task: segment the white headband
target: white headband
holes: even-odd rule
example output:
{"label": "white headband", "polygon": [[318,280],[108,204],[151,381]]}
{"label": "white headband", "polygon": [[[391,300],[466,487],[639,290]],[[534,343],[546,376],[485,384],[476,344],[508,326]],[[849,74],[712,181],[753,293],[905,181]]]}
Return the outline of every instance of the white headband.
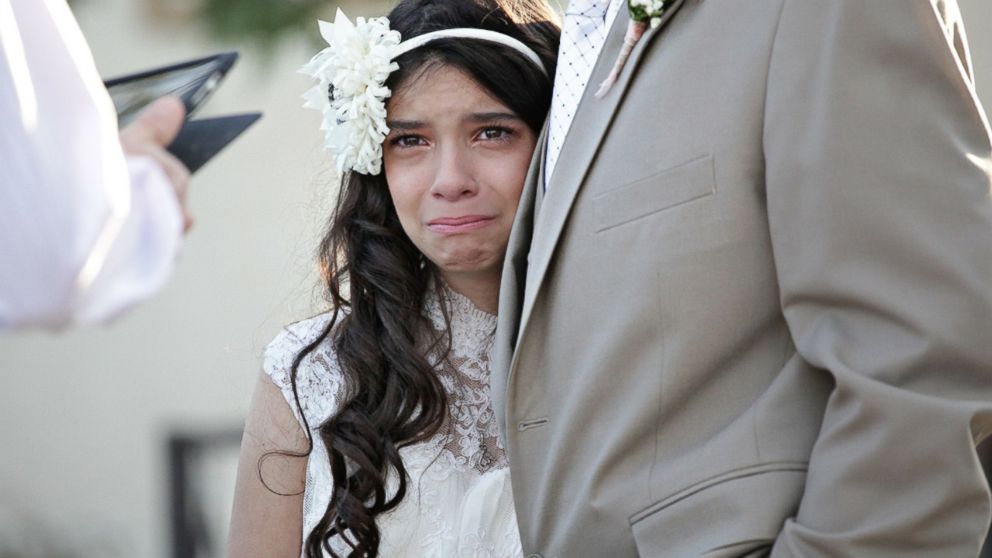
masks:
{"label": "white headband", "polygon": [[381,171],[382,144],[389,130],[386,124],[385,100],[392,93],[384,84],[391,73],[398,69],[395,58],[434,40],[445,38],[468,38],[498,43],[518,51],[538,67],[546,77],[547,72],[539,56],[522,42],[505,34],[477,28],[459,28],[436,31],[402,41],[399,32],[390,29],[387,18],[359,19],[352,23],[339,8],[333,23],[319,21],[320,32],[329,45],[312,58],[300,71],[316,79],[318,83],[304,95],[304,107],[320,110],[323,116],[321,128],[325,133],[325,148],[334,155],[339,172],[355,171],[366,175],[377,175]]}
{"label": "white headband", "polygon": [[434,40],[445,38],[458,38],[475,39],[498,43],[516,50],[526,57],[541,70],[542,74],[547,76],[546,70],[539,56],[524,43],[510,36],[498,32],[475,28],[453,28],[428,33],[403,41],[394,52],[394,58],[420,47]]}

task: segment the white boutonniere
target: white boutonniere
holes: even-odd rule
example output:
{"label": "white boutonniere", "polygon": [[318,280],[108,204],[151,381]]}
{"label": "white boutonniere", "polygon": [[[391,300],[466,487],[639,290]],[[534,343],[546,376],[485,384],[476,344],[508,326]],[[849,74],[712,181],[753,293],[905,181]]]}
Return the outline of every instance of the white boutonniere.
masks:
{"label": "white boutonniere", "polygon": [[622,48],[614,65],[609,75],[601,84],[596,94],[597,99],[605,96],[612,86],[616,82],[634,47],[644,34],[648,28],[656,28],[661,22],[662,16],[674,0],[627,0],[627,4],[630,21],[625,36]]}

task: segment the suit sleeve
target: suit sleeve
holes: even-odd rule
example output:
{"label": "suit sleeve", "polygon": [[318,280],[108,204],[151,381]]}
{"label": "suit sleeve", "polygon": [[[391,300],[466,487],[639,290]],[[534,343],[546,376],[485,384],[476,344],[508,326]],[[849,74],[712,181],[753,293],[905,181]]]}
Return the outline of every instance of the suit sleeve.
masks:
{"label": "suit sleeve", "polygon": [[811,456],[804,494],[795,517],[786,522],[774,546],[772,557],[815,557],[976,556],[989,523],[990,499],[974,447],[992,429],[992,162],[988,122],[977,100],[956,4],[939,0],[784,0],[769,69],[764,138],[768,211],[783,310],[800,355],[810,364],[828,372],[835,382]]}

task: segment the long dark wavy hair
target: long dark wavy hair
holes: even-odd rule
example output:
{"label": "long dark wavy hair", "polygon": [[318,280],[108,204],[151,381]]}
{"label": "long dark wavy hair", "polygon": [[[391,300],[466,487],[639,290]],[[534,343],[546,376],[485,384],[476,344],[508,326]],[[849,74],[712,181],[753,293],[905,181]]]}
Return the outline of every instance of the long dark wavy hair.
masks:
{"label": "long dark wavy hair", "polygon": [[[446,332],[434,333],[422,310],[429,287],[440,287],[435,268],[411,242],[400,225],[384,175],[370,176],[353,173],[345,177],[329,227],[317,252],[326,297],[334,312],[326,329],[294,358],[291,380],[301,418],[296,380],[300,363],[322,343],[331,342],[347,386],[339,410],[316,430],[328,451],[334,486],[329,506],[303,544],[306,557],[338,556],[329,545],[338,536],[352,548],[347,557],[377,557],[381,538],[375,517],[396,507],[407,493],[408,479],[399,449],[431,438],[445,422],[448,411],[446,394],[429,356],[451,341]],[[404,39],[441,29],[468,27],[488,29],[511,36],[530,46],[542,59],[545,73],[517,51],[493,42],[461,39],[440,39],[397,58],[400,69],[391,75],[386,85],[394,92],[433,67],[450,66],[463,71],[516,114],[537,134],[541,129],[550,104],[559,33],[555,14],[543,0],[402,0],[389,14],[390,27],[399,31]],[[398,482],[394,491],[387,490],[387,478],[393,476]],[[309,426],[304,424],[312,451],[313,441]]]}

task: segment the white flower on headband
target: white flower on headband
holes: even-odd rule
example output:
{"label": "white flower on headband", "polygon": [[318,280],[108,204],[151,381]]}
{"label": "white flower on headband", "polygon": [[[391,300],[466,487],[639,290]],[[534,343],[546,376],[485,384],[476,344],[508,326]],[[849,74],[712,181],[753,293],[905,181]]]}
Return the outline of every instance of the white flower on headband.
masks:
{"label": "white flower on headband", "polygon": [[300,71],[315,78],[319,83],[304,95],[304,107],[320,110],[323,116],[321,128],[325,133],[325,148],[336,155],[336,166],[340,172],[356,171],[363,174],[376,175],[381,171],[382,144],[389,130],[386,124],[385,100],[392,93],[384,84],[390,73],[399,68],[392,60],[401,39],[399,32],[390,30],[387,18],[357,18],[354,24],[338,8],[334,23],[319,21],[320,33],[329,46],[317,54]]}

